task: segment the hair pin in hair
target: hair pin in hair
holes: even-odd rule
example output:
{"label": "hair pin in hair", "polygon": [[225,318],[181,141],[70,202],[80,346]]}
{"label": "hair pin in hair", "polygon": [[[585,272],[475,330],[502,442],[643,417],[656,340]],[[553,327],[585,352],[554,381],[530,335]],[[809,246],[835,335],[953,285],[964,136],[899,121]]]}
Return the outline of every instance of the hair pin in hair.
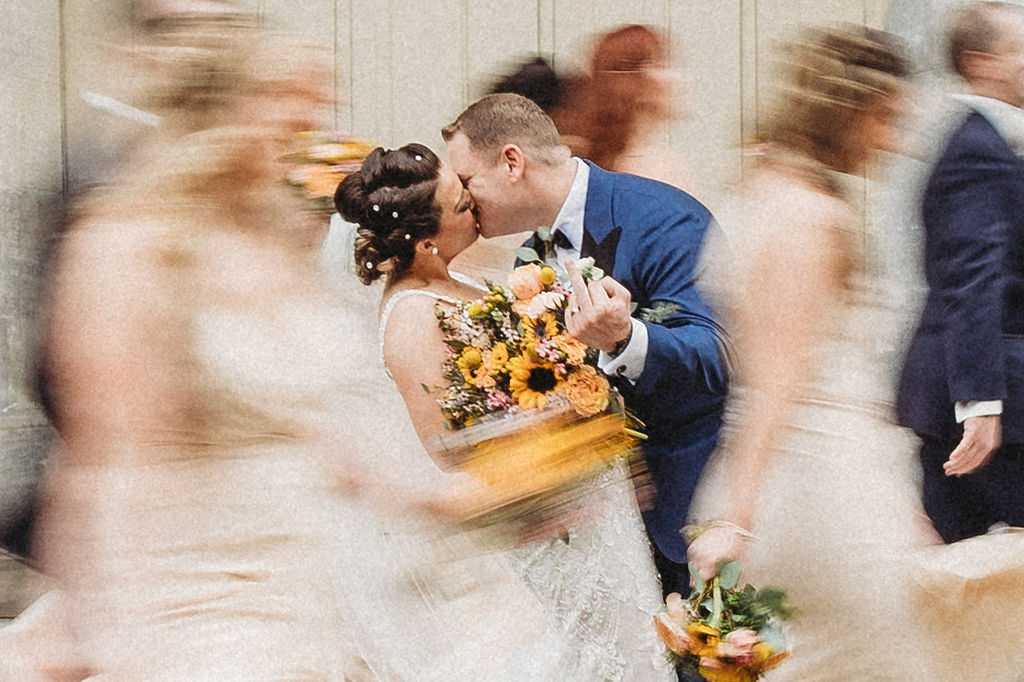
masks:
{"label": "hair pin in hair", "polygon": [[372,262],[368,261],[365,264],[366,269],[371,270],[374,268],[374,264]]}
{"label": "hair pin in hair", "polygon": [[409,233],[405,233],[404,235],[404,239],[406,240],[410,240],[411,238],[411,234]]}
{"label": "hair pin in hair", "polygon": [[422,155],[418,154],[417,153],[414,157],[415,161],[419,162],[423,160],[423,159]]}
{"label": "hair pin in hair", "polygon": [[372,209],[374,212],[378,212],[380,211],[380,207],[378,204],[374,204],[373,206],[372,204]]}
{"label": "hair pin in hair", "polygon": [[399,217],[399,213],[397,211],[393,211],[391,215],[392,215],[392,218],[396,219]]}

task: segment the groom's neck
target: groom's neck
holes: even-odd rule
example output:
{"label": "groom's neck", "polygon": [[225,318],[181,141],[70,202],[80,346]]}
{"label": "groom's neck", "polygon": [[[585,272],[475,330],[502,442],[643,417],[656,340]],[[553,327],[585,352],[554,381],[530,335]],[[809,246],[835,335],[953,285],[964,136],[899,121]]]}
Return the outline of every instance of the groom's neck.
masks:
{"label": "groom's neck", "polygon": [[569,193],[578,170],[577,160],[570,158],[555,165],[536,165],[533,169],[533,173],[530,179],[530,190],[536,199],[533,203],[537,213],[533,218],[537,225],[551,226],[557,216]]}

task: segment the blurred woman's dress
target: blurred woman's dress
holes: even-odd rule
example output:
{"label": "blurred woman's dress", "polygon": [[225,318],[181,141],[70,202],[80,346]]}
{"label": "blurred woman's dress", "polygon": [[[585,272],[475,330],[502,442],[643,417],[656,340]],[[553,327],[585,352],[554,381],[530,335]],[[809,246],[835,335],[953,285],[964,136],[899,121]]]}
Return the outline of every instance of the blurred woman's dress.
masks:
{"label": "blurred woman's dress", "polygon": [[[104,296],[138,295],[133,286],[146,287],[148,323],[129,332],[137,344],[107,336],[88,322],[55,327],[56,334],[97,333],[95,344],[111,343],[108,351],[124,365],[110,386],[81,384],[62,389],[71,406],[90,396],[105,403],[79,422],[70,413],[40,538],[43,564],[68,588],[73,626],[88,668],[105,679],[326,679],[339,668],[345,640],[336,609],[330,608],[332,587],[323,568],[330,562],[324,535],[331,484],[321,460],[323,418],[341,376],[333,355],[334,321],[312,281],[296,276],[291,256],[244,236],[193,235],[192,248],[183,248],[179,225],[99,223],[73,233],[64,245],[66,258],[89,267],[94,277],[109,275],[103,254],[132,239],[142,261],[158,262],[151,281],[131,280],[132,263],[118,262],[127,283],[104,291]],[[91,298],[73,272],[64,272],[56,318]],[[57,343],[53,370],[89,362]],[[260,294],[238,289],[232,278],[259,272],[250,282]],[[97,432],[108,436],[102,443],[91,439]]]}
{"label": "blurred woman's dress", "polygon": [[[793,655],[765,678],[772,680],[868,680],[919,681],[1017,680],[1024,664],[1024,638],[1016,628],[990,628],[1008,608],[1016,613],[1024,603],[1024,532],[1011,531],[949,546],[942,546],[921,506],[920,475],[915,434],[894,424],[893,356],[904,316],[888,304],[884,285],[862,271],[849,284],[844,299],[823,306],[825,313],[815,324],[819,339],[805,360],[809,372],[788,400],[790,408],[774,449],[773,460],[759,491],[755,519],[756,537],[744,562],[744,582],[785,588],[796,613],[787,628]],[[749,211],[723,215],[725,240],[710,244],[709,286],[727,299],[749,286],[755,261],[790,240],[782,232],[793,224],[755,220]],[[694,506],[696,518],[716,518],[726,500],[731,453],[726,447],[709,466]],[[802,242],[824,250],[831,243],[855,243],[860,238],[851,213]],[[789,191],[776,183],[760,182],[743,197],[748,210],[775,213],[780,196]],[[737,385],[728,412],[742,415],[748,394]]]}

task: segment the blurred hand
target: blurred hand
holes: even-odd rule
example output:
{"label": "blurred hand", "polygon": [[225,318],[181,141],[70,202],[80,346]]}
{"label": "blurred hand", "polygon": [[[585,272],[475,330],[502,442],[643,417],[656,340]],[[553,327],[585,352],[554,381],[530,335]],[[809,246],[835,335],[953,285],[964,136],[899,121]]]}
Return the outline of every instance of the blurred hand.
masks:
{"label": "blurred hand", "polygon": [[986,464],[1002,443],[1001,415],[989,415],[968,418],[964,422],[964,434],[960,443],[953,451],[943,467],[947,476],[960,476],[970,474],[978,470]]}
{"label": "blurred hand", "polygon": [[428,513],[437,514],[447,521],[460,522],[497,507],[500,502],[491,490],[484,485],[472,474],[458,472],[446,475],[440,496],[426,498],[422,503]]}
{"label": "blurred hand", "polygon": [[711,578],[716,574],[719,564],[725,561],[742,561],[746,554],[748,537],[744,535],[736,528],[728,526],[715,526],[703,532],[688,545],[687,552],[687,561],[696,567],[702,579],[707,580]]}
{"label": "blurred hand", "polygon": [[628,339],[632,331],[631,313],[631,293],[615,280],[607,276],[587,284],[574,263],[570,261],[565,265],[574,291],[569,298],[566,316],[566,328],[570,334],[588,346],[612,353],[618,344]]}

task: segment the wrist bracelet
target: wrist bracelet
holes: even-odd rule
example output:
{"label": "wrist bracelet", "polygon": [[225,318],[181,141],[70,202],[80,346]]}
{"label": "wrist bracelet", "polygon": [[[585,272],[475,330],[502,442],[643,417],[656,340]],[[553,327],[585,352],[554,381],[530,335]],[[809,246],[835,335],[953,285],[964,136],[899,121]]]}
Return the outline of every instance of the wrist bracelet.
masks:
{"label": "wrist bracelet", "polygon": [[726,520],[718,519],[712,519],[701,523],[684,526],[680,531],[686,542],[691,543],[704,533],[713,528],[727,528],[744,538],[751,540],[755,539],[754,534],[735,523]]}

